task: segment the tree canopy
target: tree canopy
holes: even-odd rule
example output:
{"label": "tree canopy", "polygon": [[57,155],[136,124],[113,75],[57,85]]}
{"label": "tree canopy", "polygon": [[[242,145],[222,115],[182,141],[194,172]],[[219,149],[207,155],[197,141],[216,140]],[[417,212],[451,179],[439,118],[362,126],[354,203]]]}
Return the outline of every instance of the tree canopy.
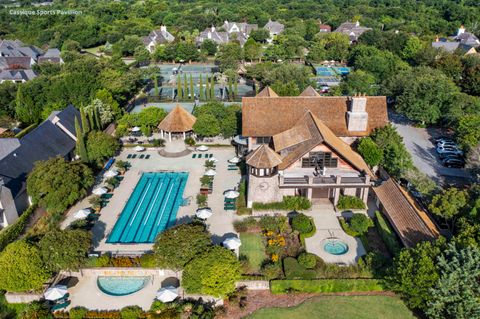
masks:
{"label": "tree canopy", "polygon": [[91,162],[95,162],[100,164],[106,159],[111,157],[115,155],[120,145],[117,139],[108,134],[101,131],[92,131],[87,135],[86,146],[88,158]]}

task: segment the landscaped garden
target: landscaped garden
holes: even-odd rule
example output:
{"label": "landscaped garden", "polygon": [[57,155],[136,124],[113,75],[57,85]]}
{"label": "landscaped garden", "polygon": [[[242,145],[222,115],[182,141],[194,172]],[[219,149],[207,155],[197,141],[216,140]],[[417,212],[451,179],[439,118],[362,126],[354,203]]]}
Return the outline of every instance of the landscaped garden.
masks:
{"label": "landscaped garden", "polygon": [[297,319],[312,318],[335,319],[355,318],[358,319],[406,319],[415,317],[400,299],[392,297],[384,296],[335,296],[333,297],[318,297],[307,301],[295,307],[289,308],[266,308],[257,311],[246,318],[253,319]]}

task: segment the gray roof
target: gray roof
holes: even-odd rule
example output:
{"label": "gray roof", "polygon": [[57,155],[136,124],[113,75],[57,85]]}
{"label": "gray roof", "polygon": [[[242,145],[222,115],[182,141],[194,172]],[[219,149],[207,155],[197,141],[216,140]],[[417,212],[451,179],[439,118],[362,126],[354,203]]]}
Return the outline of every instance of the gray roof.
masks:
{"label": "gray roof", "polygon": [[0,70],[11,69],[29,69],[31,68],[32,58],[24,56],[20,57],[12,56],[8,56],[10,57],[0,57]]}
{"label": "gray roof", "polygon": [[34,46],[28,46],[24,45],[21,41],[17,40],[0,40],[0,56],[11,57],[18,57],[27,56],[36,60],[39,56],[43,54],[42,50]]}
{"label": "gray roof", "polygon": [[19,139],[15,138],[0,138],[0,160],[2,159],[9,154],[14,150],[20,146],[20,142]]}
{"label": "gray roof", "polygon": [[226,32],[221,32],[217,31],[213,26],[212,28],[208,28],[203,31],[199,35],[196,39],[197,42],[200,43],[208,39],[213,41],[218,44],[223,44],[228,43],[229,39],[229,34]]}
{"label": "gray roof", "polygon": [[360,26],[359,22],[358,21],[356,22],[345,22],[340,25],[334,32],[339,32],[348,35],[350,39],[350,41],[357,41],[360,36],[360,35],[369,30],[371,30],[371,28],[365,27]]}
{"label": "gray roof", "polygon": [[471,47],[476,47],[480,46],[480,40],[472,33],[468,32],[464,32],[457,36],[456,35],[456,40],[465,45],[467,45]]}
{"label": "gray roof", "polygon": [[27,81],[32,79],[36,77],[36,74],[31,69],[23,70],[17,70],[13,69],[15,70],[0,70],[0,82],[3,81]]}
{"label": "gray roof", "polygon": [[274,34],[280,34],[284,29],[284,25],[280,23],[277,21],[272,21],[270,19],[264,27],[266,29],[271,33]]}
{"label": "gray roof", "polygon": [[435,48],[442,49],[447,52],[451,53],[455,51],[459,46],[461,44],[458,42],[444,42],[439,41],[435,42],[432,42],[432,47]]}
{"label": "gray roof", "polygon": [[11,190],[14,198],[24,188],[27,176],[34,166],[34,163],[41,160],[46,160],[58,156],[66,157],[75,147],[75,140],[60,127],[59,123],[75,136],[74,129],[74,120],[76,116],[80,117],[79,112],[71,105],[62,111],[54,114],[29,133],[20,139],[20,146],[16,148],[11,152],[0,160],[0,176],[3,177],[6,186]]}
{"label": "gray roof", "polygon": [[259,29],[257,24],[252,24],[235,22],[231,22],[225,21],[223,25],[224,30],[229,33],[237,32],[241,32],[246,34],[247,35],[253,30]]}
{"label": "gray roof", "polygon": [[162,44],[174,41],[176,39],[175,38],[171,33],[167,31],[166,27],[162,26],[161,28],[157,30],[153,30],[147,37],[145,37],[143,41],[145,45],[147,45],[151,42],[154,42],[154,44]]}

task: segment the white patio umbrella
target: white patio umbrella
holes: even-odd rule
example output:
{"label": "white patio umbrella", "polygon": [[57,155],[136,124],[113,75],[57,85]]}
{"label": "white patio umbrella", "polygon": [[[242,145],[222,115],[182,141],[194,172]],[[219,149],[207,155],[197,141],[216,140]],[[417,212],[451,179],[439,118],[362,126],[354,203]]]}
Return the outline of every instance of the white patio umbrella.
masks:
{"label": "white patio umbrella", "polygon": [[109,191],[104,187],[99,187],[95,189],[92,192],[93,194],[98,195],[102,195],[107,193]]}
{"label": "white patio umbrella", "polygon": [[76,212],[73,217],[76,219],[82,219],[86,218],[90,215],[91,211],[89,208],[83,208],[85,209],[81,209]]}
{"label": "white patio umbrella", "polygon": [[212,210],[209,208],[201,208],[203,209],[198,209],[196,212],[196,216],[201,219],[206,219],[212,216]]}
{"label": "white patio umbrella", "polygon": [[133,127],[131,130],[132,132],[136,132],[140,131],[140,128],[137,126]]}
{"label": "white patio umbrella", "polygon": [[47,300],[55,301],[63,297],[68,293],[67,288],[67,286],[63,285],[57,285],[55,286],[47,289],[47,290],[44,294],[44,298]]}
{"label": "white patio umbrella", "polygon": [[137,146],[133,149],[137,152],[141,152],[145,150],[145,147],[139,145]]}
{"label": "white patio umbrella", "polygon": [[231,199],[237,198],[239,196],[239,192],[234,190],[229,190],[224,193],[224,195],[225,197]]}
{"label": "white patio umbrella", "polygon": [[108,178],[114,177],[118,175],[118,171],[114,170],[110,170],[108,171],[103,175]]}
{"label": "white patio umbrella", "polygon": [[241,242],[239,238],[235,237],[229,237],[223,241],[223,246],[230,250],[234,250],[240,247],[241,246]]}
{"label": "white patio umbrella", "polygon": [[242,160],[238,157],[236,156],[228,160],[229,163],[236,164],[240,162]]}
{"label": "white patio umbrella", "polygon": [[203,151],[201,152],[206,151],[209,149],[208,146],[204,145],[201,145],[196,148],[197,151]]}
{"label": "white patio umbrella", "polygon": [[206,176],[215,176],[216,174],[216,172],[212,169],[207,170],[204,174]]}
{"label": "white patio umbrella", "polygon": [[214,157],[212,157],[207,160],[211,161],[215,163],[218,162],[218,159]]}
{"label": "white patio umbrella", "polygon": [[170,302],[174,300],[178,297],[178,289],[172,286],[167,286],[169,287],[165,287],[158,290],[156,297],[158,300],[165,303]]}

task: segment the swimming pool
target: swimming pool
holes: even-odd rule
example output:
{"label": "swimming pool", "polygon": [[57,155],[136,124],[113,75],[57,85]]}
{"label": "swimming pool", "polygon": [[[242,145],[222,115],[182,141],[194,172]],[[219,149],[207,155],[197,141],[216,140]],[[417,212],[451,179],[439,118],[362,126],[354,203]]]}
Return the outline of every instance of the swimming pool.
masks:
{"label": "swimming pool", "polygon": [[99,276],[97,279],[97,285],[102,292],[109,295],[114,296],[124,296],[132,294],[144,288],[149,281],[149,277],[141,277],[109,276]]}
{"label": "swimming pool", "polygon": [[179,207],[182,203],[183,192],[188,178],[188,173],[184,172],[163,172],[161,173],[143,173],[107,240],[107,243],[153,243],[158,233],[173,225],[175,221],[177,212]]}

